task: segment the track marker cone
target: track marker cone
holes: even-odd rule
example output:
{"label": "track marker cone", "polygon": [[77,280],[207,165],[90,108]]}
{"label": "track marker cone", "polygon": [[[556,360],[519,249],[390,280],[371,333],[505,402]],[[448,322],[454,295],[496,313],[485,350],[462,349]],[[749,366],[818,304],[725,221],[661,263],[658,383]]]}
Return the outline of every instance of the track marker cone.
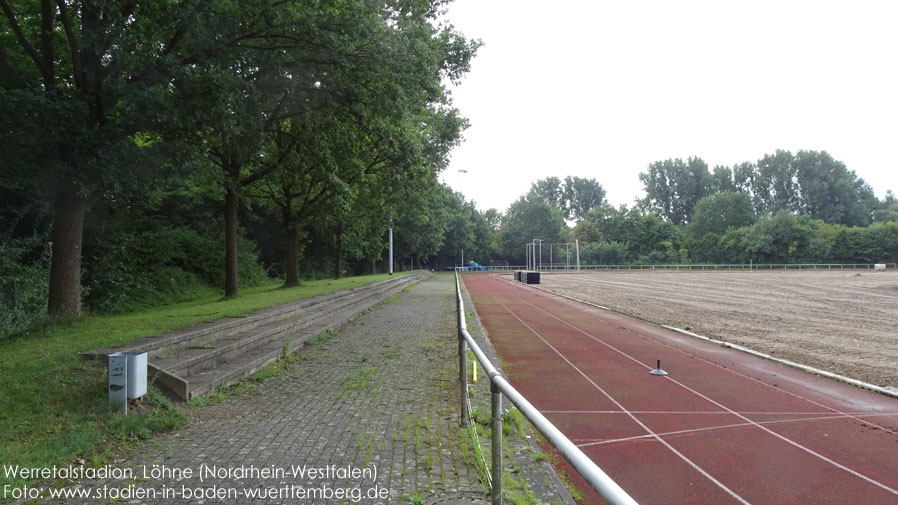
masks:
{"label": "track marker cone", "polygon": [[657,360],[657,368],[651,371],[650,374],[658,376],[667,376],[668,374],[667,372],[661,369],[660,360]]}

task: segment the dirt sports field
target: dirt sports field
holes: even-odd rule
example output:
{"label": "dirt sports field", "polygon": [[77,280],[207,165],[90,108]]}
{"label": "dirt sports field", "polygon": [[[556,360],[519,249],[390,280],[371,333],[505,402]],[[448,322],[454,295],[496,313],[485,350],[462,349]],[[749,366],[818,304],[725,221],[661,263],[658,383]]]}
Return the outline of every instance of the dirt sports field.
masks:
{"label": "dirt sports field", "polygon": [[543,274],[542,287],[658,323],[690,329],[698,334],[746,346],[762,352],[882,386],[898,387],[898,273],[865,271],[811,272],[803,271],[769,272],[605,272],[570,274]]}

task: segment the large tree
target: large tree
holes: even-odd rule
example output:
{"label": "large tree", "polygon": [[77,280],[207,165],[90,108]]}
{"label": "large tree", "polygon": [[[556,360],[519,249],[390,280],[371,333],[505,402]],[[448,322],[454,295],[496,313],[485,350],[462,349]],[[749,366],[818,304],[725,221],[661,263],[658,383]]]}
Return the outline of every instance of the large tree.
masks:
{"label": "large tree", "polygon": [[898,222],[898,200],[891,190],[887,190],[886,194],[882,201],[879,202],[874,212],[874,221],[884,223],[891,222]]}
{"label": "large tree", "polygon": [[[226,294],[236,294],[236,223],[241,192],[281,167],[298,142],[281,123],[306,120],[305,112],[320,107],[322,94],[347,109],[366,102],[380,105],[379,112],[365,117],[369,124],[381,123],[384,110],[420,111],[423,104],[448,105],[442,80],[456,80],[465,73],[476,45],[436,21],[445,1],[395,0],[381,4],[351,1],[323,5],[313,1],[285,2],[252,1],[235,4],[227,0],[187,0],[179,3],[129,0],[0,0],[4,18],[0,28],[0,183],[8,191],[39,187],[35,197],[55,205],[49,313],[69,317],[80,314],[81,248],[85,216],[92,201],[125,202],[129,196],[140,197],[154,187],[157,168],[181,165],[197,168],[196,164],[168,163],[159,153],[174,146],[173,138],[189,141],[217,165],[226,225]],[[397,136],[390,135],[374,141],[393,142]]]}
{"label": "large tree", "polygon": [[645,209],[677,225],[685,224],[690,221],[695,204],[702,198],[710,194],[712,187],[712,178],[707,165],[701,158],[691,157],[685,162],[681,159],[670,159],[650,164],[647,171],[638,175],[647,194],[640,203]]}
{"label": "large tree", "polygon": [[752,183],[752,190],[756,208],[771,215],[783,210],[792,210],[798,207],[800,194],[796,178],[796,172],[793,155],[788,151],[778,150],[772,155],[766,155],[757,162]]}
{"label": "large tree", "polygon": [[872,215],[878,204],[871,188],[842,162],[835,159],[825,151],[799,151],[793,155],[790,151],[778,150],[773,154],[766,155],[755,164],[745,163],[736,166],[734,170],[735,188],[751,195],[756,214],[773,215],[782,210],[795,213],[806,214],[829,223],[865,226],[871,222]]}
{"label": "large tree", "polygon": [[693,237],[701,237],[709,233],[721,235],[731,228],[738,228],[750,225],[756,220],[750,197],[746,192],[721,191],[706,197],[699,201],[694,208],[693,218],[688,228]]}
{"label": "large tree", "polygon": [[858,178],[854,172],[848,170],[844,163],[834,159],[827,152],[807,151],[799,151],[793,159],[794,170],[799,191],[798,203],[795,210],[826,222],[842,224],[848,226],[866,226],[870,224],[873,212],[878,203],[870,186],[862,179]]}
{"label": "large tree", "polygon": [[711,185],[710,192],[715,193],[723,191],[736,191],[737,187],[735,182],[733,170],[725,166],[715,166],[715,167],[711,176]]}
{"label": "large tree", "polygon": [[170,97],[179,79],[203,73],[222,59],[256,50],[255,43],[283,35],[281,20],[297,9],[284,3],[251,2],[236,10],[231,2],[220,0],[197,0],[177,3],[133,0],[31,1],[0,0],[4,21],[0,26],[0,146],[0,184],[9,187],[41,187],[42,198],[53,203],[54,211],[48,311],[55,316],[74,317],[81,313],[81,259],[85,216],[91,202],[99,199],[121,202],[130,194],[141,194],[154,184],[155,167],[167,166],[157,155],[158,147],[172,145],[159,140],[178,113]]}
{"label": "large tree", "polygon": [[605,190],[596,179],[567,176],[563,182],[557,177],[551,176],[533,183],[530,190],[541,197],[546,203],[559,209],[566,220],[577,222],[584,218],[590,210],[603,204],[605,199]]}
{"label": "large tree", "polygon": [[566,176],[564,186],[565,206],[564,211],[566,219],[577,222],[581,220],[593,209],[603,204],[605,200],[605,190],[594,178],[585,178]]}
{"label": "large tree", "polygon": [[565,200],[564,189],[561,178],[551,176],[532,183],[530,191],[542,198],[544,202],[564,212],[565,206]]}
{"label": "large tree", "polygon": [[651,212],[644,212],[637,207],[629,208],[624,204],[617,208],[607,204],[592,210],[586,219],[595,224],[596,230],[592,233],[598,233],[601,237],[603,242],[621,244],[629,250],[629,255],[633,258],[648,254],[661,247],[663,242],[673,242],[679,238],[680,230],[672,223],[663,219]]}
{"label": "large tree", "polygon": [[283,136],[298,140],[283,155],[279,146],[270,158],[284,161],[266,184],[268,196],[280,207],[287,243],[287,285],[298,283],[296,235],[313,221],[327,223],[334,239],[334,275],[340,276],[345,233],[366,244],[363,248],[369,256],[376,238],[402,212],[416,213],[425,203],[412,190],[447,166],[449,150],[460,141],[460,135],[467,123],[451,105],[443,81],[457,82],[468,69],[479,43],[467,40],[450,27],[435,24],[439,2],[409,0],[390,3],[386,6],[358,3],[349,15],[324,25],[331,28],[322,46],[336,45],[340,52],[332,58],[311,58],[313,73],[301,68],[293,73],[314,84],[313,97],[292,98],[284,101],[287,110],[277,127]]}
{"label": "large tree", "polygon": [[556,207],[550,205],[539,195],[533,192],[529,192],[510,205],[503,217],[499,232],[500,242],[500,252],[510,261],[514,260],[522,265],[525,255],[524,248],[525,244],[531,243],[533,239],[540,239],[547,243],[561,243],[567,239],[568,231],[561,211]]}

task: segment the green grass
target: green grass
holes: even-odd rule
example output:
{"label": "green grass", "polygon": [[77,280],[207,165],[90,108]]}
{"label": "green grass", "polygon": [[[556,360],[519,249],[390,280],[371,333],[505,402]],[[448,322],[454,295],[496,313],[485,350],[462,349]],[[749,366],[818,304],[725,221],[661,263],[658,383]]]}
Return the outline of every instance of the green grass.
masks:
{"label": "green grass", "polygon": [[288,365],[296,362],[295,355],[287,355],[268,365],[249,377],[240,379],[235,383],[228,386],[218,387],[212,388],[204,394],[190,399],[188,403],[191,407],[200,408],[216,404],[232,396],[242,394],[255,389],[256,386],[274,376],[279,374],[286,369]]}
{"label": "green grass", "polygon": [[305,346],[312,346],[318,343],[323,342],[335,335],[334,329],[329,329],[324,332],[318,334],[307,339],[304,343]]}
{"label": "green grass", "polygon": [[[460,428],[461,432],[466,434],[471,442],[469,445],[466,440],[462,445],[465,462],[475,467],[480,475],[480,481],[483,486],[485,491],[489,493],[489,470],[487,466],[490,459],[484,455],[482,447],[480,443],[480,434],[476,423],[469,423],[467,428]],[[464,440],[464,435],[459,439]]]}
{"label": "green grass", "polygon": [[415,284],[409,284],[400,291],[394,294],[387,298],[383,302],[384,304],[388,304],[393,302],[397,300],[403,293],[407,293],[414,289]]}
{"label": "green grass", "polygon": [[363,391],[377,372],[377,367],[367,366],[345,376],[342,380],[342,385],[337,397],[338,400],[346,400],[354,393]]}
{"label": "green grass", "polygon": [[524,415],[515,407],[511,407],[503,416],[503,431],[507,425],[510,433],[512,426],[517,429],[517,433],[520,438],[525,439],[527,436],[527,431],[524,425],[525,420]]}
{"label": "green grass", "polygon": [[518,478],[512,473],[504,469],[503,478],[503,484],[502,493],[505,500],[515,505],[536,505],[537,499],[535,495],[527,483],[523,478]]}
{"label": "green grass", "polygon": [[[374,275],[334,280],[309,281],[298,287],[286,288],[274,283],[242,290],[240,298],[224,299],[219,295],[209,294],[192,301],[128,313],[109,315],[87,315],[70,324],[48,324],[8,337],[0,342],[0,465],[23,465],[31,467],[47,467],[71,464],[81,458],[89,464],[102,465],[108,461],[114,448],[171,428],[184,422],[188,417],[182,405],[172,404],[156,393],[151,393],[145,401],[148,406],[146,413],[123,420],[107,413],[106,372],[104,362],[90,362],[79,357],[77,353],[106,346],[121,345],[138,337],[157,334],[195,323],[245,314],[254,310],[387,279],[389,275]],[[5,484],[23,485],[0,474],[0,487]]]}

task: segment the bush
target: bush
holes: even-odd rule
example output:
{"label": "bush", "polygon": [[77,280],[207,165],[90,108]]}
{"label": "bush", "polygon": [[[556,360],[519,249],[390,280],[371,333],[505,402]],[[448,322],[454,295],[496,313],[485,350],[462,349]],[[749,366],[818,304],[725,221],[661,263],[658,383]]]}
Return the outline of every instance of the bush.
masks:
{"label": "bush", "polygon": [[[224,284],[224,237],[204,235],[186,226],[172,226],[160,218],[151,217],[131,221],[128,226],[103,226],[99,233],[92,233],[85,247],[83,282],[90,290],[84,304],[92,310],[103,313],[116,312],[174,303],[190,299],[211,289],[222,291]],[[241,286],[254,286],[268,279],[264,269],[259,263],[255,245],[241,235],[238,239],[238,273]]]}
{"label": "bush", "polygon": [[43,237],[36,236],[22,239],[8,240],[0,243],[0,339],[29,326],[46,317],[48,288],[49,284],[50,256],[49,246]]}
{"label": "bush", "polygon": [[866,228],[856,227],[845,227],[840,229],[832,247],[833,255],[837,260],[847,263],[885,263],[898,261],[898,223],[876,223]]}
{"label": "bush", "polygon": [[588,244],[581,244],[580,248],[581,264],[605,265],[612,264],[624,264],[628,263],[630,254],[628,243],[612,242],[601,241],[603,242]]}

